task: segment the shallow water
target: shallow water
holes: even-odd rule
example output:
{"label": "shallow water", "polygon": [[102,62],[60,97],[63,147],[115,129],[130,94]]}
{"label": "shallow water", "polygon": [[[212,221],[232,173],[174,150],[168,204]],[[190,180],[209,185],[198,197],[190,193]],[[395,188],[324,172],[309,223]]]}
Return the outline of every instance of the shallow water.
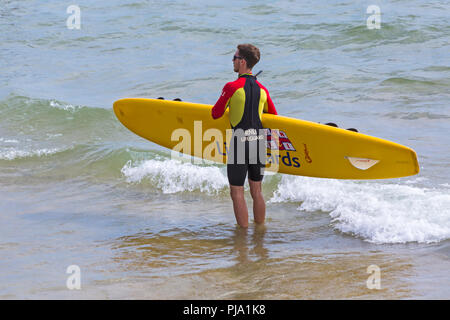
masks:
{"label": "shallow water", "polygon": [[[107,5],[81,1],[81,30],[71,30],[66,27],[67,5],[29,1],[2,1],[0,8],[0,38],[0,253],[0,298],[166,299],[448,299],[450,255],[450,184],[449,180],[450,130],[449,86],[450,72],[448,3],[444,1],[421,2],[415,1],[377,2],[381,10],[381,30],[369,30],[366,26],[368,1],[301,2],[279,1],[268,4],[252,1],[187,1],[110,1]],[[267,205],[267,222],[263,228],[251,224],[247,231],[236,228],[224,165],[184,163],[170,158],[170,152],[131,133],[118,122],[112,110],[113,101],[126,97],[159,97],[214,104],[224,84],[233,79],[231,60],[236,44],[249,41],[261,47],[262,58],[254,71],[265,70],[258,79],[269,89],[279,114],[323,123],[331,122],[412,147],[417,152],[421,171],[418,176],[380,181],[346,181],[275,175],[266,176],[262,185]],[[68,290],[66,269],[75,264],[81,270],[81,290]],[[366,284],[371,264],[380,268],[381,289],[369,289]],[[247,191],[247,202],[251,209],[251,198]]]}

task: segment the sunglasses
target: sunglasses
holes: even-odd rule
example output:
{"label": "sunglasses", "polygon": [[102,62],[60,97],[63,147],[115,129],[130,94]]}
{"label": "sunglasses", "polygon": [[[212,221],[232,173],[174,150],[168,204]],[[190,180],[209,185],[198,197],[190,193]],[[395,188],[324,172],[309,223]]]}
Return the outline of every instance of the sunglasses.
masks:
{"label": "sunglasses", "polygon": [[235,61],[237,59],[245,59],[243,57],[234,55],[233,57],[233,61]]}

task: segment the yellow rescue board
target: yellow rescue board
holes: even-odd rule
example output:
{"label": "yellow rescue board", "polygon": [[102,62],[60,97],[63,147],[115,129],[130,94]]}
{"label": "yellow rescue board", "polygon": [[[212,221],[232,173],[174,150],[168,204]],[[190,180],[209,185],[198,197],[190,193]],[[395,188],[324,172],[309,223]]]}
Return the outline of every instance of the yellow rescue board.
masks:
{"label": "yellow rescue board", "polygon": [[[297,119],[269,114],[263,114],[262,121],[264,128],[271,128],[275,138],[278,128],[278,140],[267,141],[267,169],[286,174],[315,177],[342,179],[379,179],[403,177],[418,174],[419,168],[416,153],[410,148],[390,141],[335,127]],[[226,154],[228,145],[226,130],[230,128],[228,111],[219,119],[214,120],[211,116],[212,105],[155,99],[131,98],[116,101],[113,106],[115,114],[122,124],[136,134],[159,145],[201,158],[226,163]],[[223,135],[223,140],[216,138],[218,131]],[[190,145],[180,150],[180,146],[186,146],[186,142]],[[278,147],[276,151],[275,141]]]}

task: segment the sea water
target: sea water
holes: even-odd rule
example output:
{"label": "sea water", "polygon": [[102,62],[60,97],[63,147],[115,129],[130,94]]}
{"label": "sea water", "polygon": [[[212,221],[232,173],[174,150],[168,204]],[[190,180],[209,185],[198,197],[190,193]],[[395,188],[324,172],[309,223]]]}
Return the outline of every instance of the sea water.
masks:
{"label": "sea water", "polygon": [[[448,1],[120,1],[71,3],[31,1],[0,1],[0,213],[0,299],[32,298],[101,299],[368,299],[450,298],[450,163],[450,30]],[[252,201],[245,185],[251,223],[247,231],[236,226],[224,165],[173,160],[170,151],[136,136],[119,123],[112,110],[113,101],[127,97],[179,99],[214,105],[225,83],[235,79],[231,60],[238,43],[256,44],[261,49],[261,61],[253,69],[265,71],[257,78],[268,88],[279,114],[321,123],[329,122],[412,147],[417,153],[421,171],[418,175],[399,179],[364,181],[318,179],[277,174],[264,177],[263,192],[268,206],[265,226],[255,226],[251,215]],[[369,284],[373,276],[378,276],[376,287]]]}

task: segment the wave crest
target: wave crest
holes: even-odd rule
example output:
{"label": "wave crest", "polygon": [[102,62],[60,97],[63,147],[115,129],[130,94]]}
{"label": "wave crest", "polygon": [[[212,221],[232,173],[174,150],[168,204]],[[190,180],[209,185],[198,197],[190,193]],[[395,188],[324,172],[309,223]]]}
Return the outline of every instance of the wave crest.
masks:
{"label": "wave crest", "polygon": [[304,211],[319,211],[328,212],[332,219],[335,228],[342,232],[359,236],[367,241],[375,243],[401,243],[412,242],[427,243],[438,242],[450,238],[450,194],[437,189],[422,188],[408,185],[372,183],[361,183],[346,181],[284,176],[270,201],[275,202],[286,202],[297,201],[301,202],[298,209]]}
{"label": "wave crest", "polygon": [[122,169],[122,173],[125,177],[127,182],[132,183],[140,183],[147,179],[158,187],[165,193],[173,193],[198,190],[210,194],[217,194],[228,186],[228,180],[220,168],[215,166],[197,166],[190,163],[177,160],[169,159],[160,160],[152,159],[134,164],[129,160]]}

